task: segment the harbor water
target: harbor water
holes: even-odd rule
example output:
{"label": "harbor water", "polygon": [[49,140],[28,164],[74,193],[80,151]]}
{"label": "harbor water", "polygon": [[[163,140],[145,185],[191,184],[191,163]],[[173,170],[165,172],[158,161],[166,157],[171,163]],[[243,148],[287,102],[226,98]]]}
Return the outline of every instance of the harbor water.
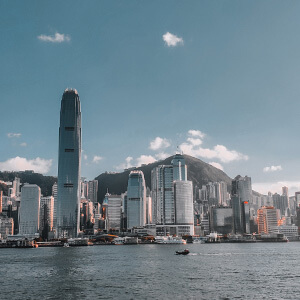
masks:
{"label": "harbor water", "polygon": [[[296,242],[291,243],[215,244],[161,245],[148,244],[144,245],[100,246],[59,248],[15,249],[0,249],[0,299],[132,299],[300,299],[300,243]],[[175,255],[175,252],[187,248],[191,251],[189,255]]]}

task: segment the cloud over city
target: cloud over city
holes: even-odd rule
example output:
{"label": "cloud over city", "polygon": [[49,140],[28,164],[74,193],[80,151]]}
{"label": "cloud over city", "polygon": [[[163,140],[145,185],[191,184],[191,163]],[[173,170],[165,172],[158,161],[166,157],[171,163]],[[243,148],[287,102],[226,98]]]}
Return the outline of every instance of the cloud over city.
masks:
{"label": "cloud over city", "polygon": [[98,164],[103,158],[103,157],[95,155],[93,158],[93,163],[94,163]]}
{"label": "cloud over city", "polygon": [[223,163],[228,163],[234,161],[244,160],[248,160],[249,158],[248,156],[239,152],[235,150],[231,150],[227,149],[224,145],[217,145],[211,148],[205,148],[201,146],[203,143],[203,139],[205,138],[205,134],[200,131],[196,130],[188,130],[188,136],[185,142],[184,142],[179,145],[179,149],[185,154],[187,154],[197,158],[215,159],[219,159]]}
{"label": "cloud over city", "polygon": [[282,169],[281,165],[277,165],[279,166],[272,166],[268,167],[268,166],[263,168],[263,172],[268,173],[268,172],[272,172],[281,171]]}
{"label": "cloud over city", "polygon": [[3,162],[0,162],[0,170],[3,171],[19,171],[32,170],[37,173],[41,173],[43,174],[48,173],[52,165],[52,159],[49,160],[38,157],[34,159],[28,159],[21,157],[18,156],[14,158],[11,158]]}
{"label": "cloud over city", "polygon": [[156,137],[155,139],[150,142],[149,149],[150,149],[155,151],[161,149],[168,148],[171,144],[166,138]]}
{"label": "cloud over city", "polygon": [[57,32],[53,35],[46,35],[42,34],[37,37],[40,40],[44,42],[57,43],[68,42],[72,39],[71,38],[69,35],[65,34],[61,34]]}
{"label": "cloud over city", "polygon": [[178,45],[183,45],[184,42],[182,38],[175,35],[169,32],[167,32],[163,35],[163,39],[165,43],[168,47],[174,47]]}

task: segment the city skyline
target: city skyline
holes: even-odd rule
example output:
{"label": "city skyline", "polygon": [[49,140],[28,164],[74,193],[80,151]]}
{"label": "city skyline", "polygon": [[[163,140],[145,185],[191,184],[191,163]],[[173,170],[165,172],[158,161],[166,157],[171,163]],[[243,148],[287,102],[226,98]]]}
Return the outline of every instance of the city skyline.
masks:
{"label": "city skyline", "polygon": [[[59,4],[60,11],[53,4],[32,2],[25,4],[20,1],[18,6],[10,3],[1,3],[1,32],[4,40],[1,46],[1,86],[2,90],[1,129],[0,170],[32,169],[43,174],[57,175],[58,153],[59,101],[62,91],[68,87],[78,89],[82,100],[83,120],[83,130],[82,175],[91,179],[106,171],[120,171],[124,168],[150,162],[174,154],[178,148],[185,153],[196,157],[221,168],[232,178],[239,174],[251,176],[254,190],[265,193],[269,190],[278,193],[282,186],[288,186],[291,194],[300,189],[300,180],[296,167],[299,162],[297,134],[300,90],[298,86],[299,68],[297,61],[300,45],[296,38],[300,4],[287,5],[281,1],[272,1],[272,12],[267,2],[247,1],[241,7],[236,0],[226,4],[206,1],[194,2],[190,5],[171,2],[137,5],[138,2],[127,3],[89,2],[85,9],[79,2],[65,2]],[[80,21],[81,26],[64,19],[65,10]],[[31,17],[29,11],[37,13]]]}

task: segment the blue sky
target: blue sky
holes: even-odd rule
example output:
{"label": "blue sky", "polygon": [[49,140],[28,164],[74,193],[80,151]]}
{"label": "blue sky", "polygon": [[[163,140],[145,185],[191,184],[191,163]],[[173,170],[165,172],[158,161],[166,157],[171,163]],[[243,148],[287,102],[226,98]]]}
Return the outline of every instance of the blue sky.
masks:
{"label": "blue sky", "polygon": [[300,97],[300,1],[215,1],[0,1],[0,86],[1,90],[0,129],[1,144],[0,151],[0,169],[34,169],[45,174],[56,175],[57,169],[59,113],[61,96],[66,87],[77,88],[81,100],[82,110],[83,150],[82,175],[90,179],[105,171],[120,171],[123,167],[147,163],[174,153],[177,146],[186,154],[190,154],[221,168],[232,178],[238,174],[251,176],[256,190],[263,192],[269,190],[276,192],[283,185],[288,185],[291,191],[300,190],[299,159]]}

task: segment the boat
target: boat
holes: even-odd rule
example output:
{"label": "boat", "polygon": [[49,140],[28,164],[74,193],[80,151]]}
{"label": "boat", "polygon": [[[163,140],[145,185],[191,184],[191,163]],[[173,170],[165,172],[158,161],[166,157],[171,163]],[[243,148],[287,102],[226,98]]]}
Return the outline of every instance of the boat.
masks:
{"label": "boat", "polygon": [[114,242],[114,245],[124,245],[125,241],[125,238],[119,237],[117,238],[115,238],[113,242]]}
{"label": "boat", "polygon": [[176,251],[176,255],[188,255],[189,254],[189,250],[187,249],[186,249],[182,251]]}
{"label": "boat", "polygon": [[68,246],[69,248],[69,243],[64,243],[63,247],[67,248]]}

